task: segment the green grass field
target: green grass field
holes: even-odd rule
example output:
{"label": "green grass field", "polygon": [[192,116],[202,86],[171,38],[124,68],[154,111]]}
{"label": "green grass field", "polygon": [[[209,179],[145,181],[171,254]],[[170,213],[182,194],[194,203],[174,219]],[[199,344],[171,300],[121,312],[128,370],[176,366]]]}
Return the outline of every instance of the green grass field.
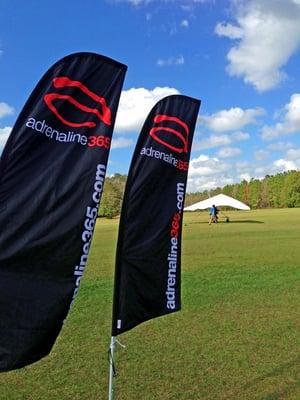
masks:
{"label": "green grass field", "polygon": [[[183,234],[182,278],[182,311],[144,323],[119,337],[120,341],[126,345],[126,349],[118,348],[116,358],[117,372],[115,400],[296,400],[300,399],[300,227],[300,209],[282,209],[245,212],[228,212],[230,223],[223,222],[209,226],[207,213],[197,213],[185,214]],[[117,234],[118,220],[98,220],[88,264],[79,294],[65,325],[50,355],[38,363],[21,370],[0,374],[0,400],[94,400],[107,398],[108,368],[107,353],[110,337],[114,257]]]}

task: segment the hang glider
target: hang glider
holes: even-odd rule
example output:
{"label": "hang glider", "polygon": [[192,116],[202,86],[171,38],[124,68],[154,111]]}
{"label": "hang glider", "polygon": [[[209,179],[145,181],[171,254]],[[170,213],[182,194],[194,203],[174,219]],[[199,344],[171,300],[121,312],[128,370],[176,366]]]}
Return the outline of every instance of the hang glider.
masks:
{"label": "hang glider", "polygon": [[218,207],[223,206],[230,207],[241,210],[250,210],[249,206],[229,196],[223,194],[219,194],[215,196],[214,196],[202,201],[193,204],[189,206],[184,208],[184,211],[189,211],[202,210],[210,208],[214,205]]}

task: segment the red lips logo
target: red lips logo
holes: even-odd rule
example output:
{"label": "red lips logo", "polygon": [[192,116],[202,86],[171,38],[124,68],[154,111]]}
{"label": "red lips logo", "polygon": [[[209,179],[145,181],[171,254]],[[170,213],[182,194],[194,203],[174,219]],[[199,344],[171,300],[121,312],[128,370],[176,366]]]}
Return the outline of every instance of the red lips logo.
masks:
{"label": "red lips logo", "polygon": [[44,100],[49,109],[53,112],[60,121],[66,125],[71,126],[69,127],[79,128],[83,127],[92,128],[96,126],[96,122],[90,121],[77,122],[73,122],[68,120],[60,114],[60,112],[54,104],[56,100],[63,100],[68,102],[80,110],[86,113],[95,115],[97,119],[107,125],[111,125],[111,112],[109,108],[106,103],[106,100],[90,90],[82,83],[79,81],[72,80],[67,77],[57,77],[52,80],[53,86],[57,89],[61,89],[66,88],[75,87],[82,91],[82,92],[100,105],[100,109],[96,108],[92,108],[84,105],[80,103],[70,95],[55,93],[49,93],[44,96]]}
{"label": "red lips logo", "polygon": [[[174,123],[178,125],[182,128],[180,131],[171,127],[162,125],[154,127],[150,130],[149,135],[157,142],[165,146],[171,150],[178,153],[188,153],[188,144],[189,128],[187,124],[180,119],[176,117],[165,115],[158,114],[154,118],[154,123],[157,124],[165,122],[170,122]],[[176,138],[176,142],[179,142],[174,144],[174,135]],[[171,138],[172,142],[170,143]],[[169,141],[166,140],[169,139]]]}

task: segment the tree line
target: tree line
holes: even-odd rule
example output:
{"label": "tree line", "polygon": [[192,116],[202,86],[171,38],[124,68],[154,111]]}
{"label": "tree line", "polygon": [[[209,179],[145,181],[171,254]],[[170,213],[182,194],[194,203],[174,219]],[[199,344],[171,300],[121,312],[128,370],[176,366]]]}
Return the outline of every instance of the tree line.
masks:
{"label": "tree line", "polygon": [[[300,207],[300,171],[290,171],[271,175],[266,175],[264,179],[251,179],[249,182],[245,180],[239,183],[224,186],[223,188],[219,187],[213,190],[194,193],[186,193],[185,207],[199,201],[203,200],[221,193],[230,196],[247,204],[253,209],[268,208],[286,208]],[[115,174],[114,176],[106,178],[98,216],[112,218],[119,215],[121,211],[122,202],[127,176],[119,174]]]}
{"label": "tree line", "polygon": [[219,187],[213,190],[187,194],[185,205],[190,205],[196,202],[203,200],[221,193],[232,197],[250,206],[251,209],[270,208],[287,208],[300,207],[300,171],[288,171],[290,172],[279,173],[275,175],[266,175],[264,179],[251,179],[249,182],[245,180],[239,183],[227,185],[222,188]]}

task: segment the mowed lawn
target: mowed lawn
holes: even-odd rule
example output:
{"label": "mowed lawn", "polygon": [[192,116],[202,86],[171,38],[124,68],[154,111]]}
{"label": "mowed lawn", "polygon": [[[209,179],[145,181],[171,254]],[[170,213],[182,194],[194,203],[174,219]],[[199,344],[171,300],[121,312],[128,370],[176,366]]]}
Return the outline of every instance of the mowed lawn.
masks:
{"label": "mowed lawn", "polygon": [[[282,400],[300,400],[300,209],[283,209],[279,210],[260,210],[248,212],[228,212],[230,223],[223,222],[209,226],[207,213],[186,213],[184,218],[182,268],[182,311],[144,323],[119,337],[127,349],[118,348],[116,358],[117,371],[115,400]],[[17,371],[0,374],[0,400],[94,400],[107,398],[108,368],[107,352],[110,339],[111,314],[115,248],[117,236],[118,220],[98,220],[87,269],[76,301],[50,356],[35,364]]]}

